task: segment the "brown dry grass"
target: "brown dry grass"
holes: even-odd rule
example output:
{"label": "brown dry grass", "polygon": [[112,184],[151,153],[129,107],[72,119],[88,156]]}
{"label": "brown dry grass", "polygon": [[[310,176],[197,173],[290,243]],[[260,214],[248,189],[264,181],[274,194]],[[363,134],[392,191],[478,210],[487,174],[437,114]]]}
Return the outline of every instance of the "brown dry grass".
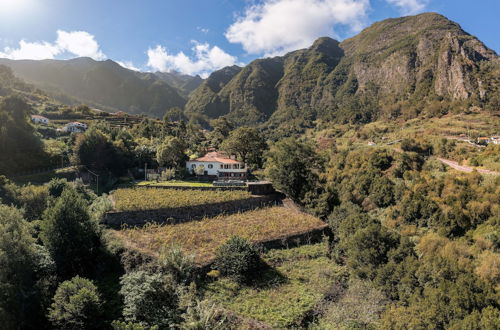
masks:
{"label": "brown dry grass", "polygon": [[180,246],[186,253],[195,255],[195,260],[201,264],[212,260],[218,247],[231,237],[236,235],[256,242],[279,238],[325,226],[324,222],[312,216],[294,211],[283,207],[271,207],[242,213],[205,219],[203,220],[171,225],[150,224],[140,228],[127,228],[112,231],[124,244],[128,248],[138,250],[149,255],[157,255],[162,247],[172,245]]}

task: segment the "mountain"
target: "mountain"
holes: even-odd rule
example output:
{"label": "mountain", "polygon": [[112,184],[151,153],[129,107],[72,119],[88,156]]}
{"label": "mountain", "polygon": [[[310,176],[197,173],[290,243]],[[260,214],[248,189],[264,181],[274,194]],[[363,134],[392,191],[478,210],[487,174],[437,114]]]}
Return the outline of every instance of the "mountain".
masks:
{"label": "mountain", "polygon": [[186,101],[181,92],[154,74],[137,72],[124,68],[112,60],[98,61],[88,58],[77,58],[69,60],[44,60],[40,61],[28,60],[16,60],[0,59],[0,63],[11,68],[15,75],[43,90],[54,93],[63,93],[75,98],[79,102],[107,110],[120,110],[135,114],[147,114],[152,116],[161,117],[167,109],[174,107],[183,107]]}
{"label": "mountain", "polygon": [[174,71],[170,72],[155,72],[154,74],[159,78],[171,86],[177,89],[183,96],[187,98],[191,92],[200,86],[203,80],[199,75],[194,76],[186,75]]}
{"label": "mountain", "polygon": [[[463,31],[459,25],[436,13],[426,13],[418,15],[386,20],[373,24],[354,37],[341,42],[325,37],[316,40],[311,47],[289,53],[283,56],[256,60],[241,69],[228,68],[215,72],[193,92],[185,108],[187,114],[200,114],[212,118],[225,116],[239,125],[265,123],[270,127],[289,126],[298,128],[312,125],[314,120],[334,121],[339,123],[350,122],[368,122],[379,118],[415,117],[422,114],[433,116],[473,105],[496,111],[500,109],[500,60],[496,53],[488,48],[476,38]],[[210,88],[210,80],[220,81],[216,88]]]}

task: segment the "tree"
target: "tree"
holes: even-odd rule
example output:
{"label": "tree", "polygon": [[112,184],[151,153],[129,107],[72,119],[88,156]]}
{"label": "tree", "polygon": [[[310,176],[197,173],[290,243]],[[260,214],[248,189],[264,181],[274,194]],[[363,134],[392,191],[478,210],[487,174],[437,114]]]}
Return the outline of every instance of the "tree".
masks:
{"label": "tree", "polygon": [[210,126],[212,127],[212,131],[210,133],[210,139],[213,145],[217,147],[228,137],[230,133],[234,128],[232,124],[224,117],[220,117],[216,119],[215,119],[210,122]]}
{"label": "tree", "polygon": [[319,157],[311,146],[307,144],[299,142],[292,138],[288,138],[276,143],[270,150],[266,162],[266,174],[276,188],[284,193],[296,201],[301,201],[307,192],[311,190],[315,186],[317,179],[317,173],[314,172],[321,168]]}
{"label": "tree", "polygon": [[0,320],[2,327],[6,329],[27,328],[35,328],[43,323],[44,307],[44,301],[51,283],[51,277],[54,266],[52,261],[44,249],[36,243],[31,234],[29,224],[23,219],[21,211],[15,208],[0,204]]}
{"label": "tree", "polygon": [[345,238],[341,244],[345,251],[347,259],[347,263],[359,277],[373,279],[376,275],[377,267],[384,264],[388,261],[388,254],[389,250],[397,246],[398,240],[378,223],[373,223],[364,228],[359,229],[350,238]]}
{"label": "tree", "polygon": [[49,160],[43,149],[43,145],[40,139],[35,133],[34,129],[30,122],[29,116],[32,111],[32,107],[21,98],[17,96],[9,96],[3,98],[0,102],[0,172],[7,173],[17,172],[41,166],[47,166]]}
{"label": "tree", "polygon": [[44,245],[49,251],[56,263],[58,274],[64,279],[70,278],[79,274],[87,274],[93,267],[100,245],[100,238],[96,224],[92,222],[87,211],[87,205],[83,198],[71,187],[67,187],[56,201],[54,205],[46,210],[43,216],[40,236]]}
{"label": "tree", "polygon": [[92,127],[83,134],[77,136],[73,150],[74,158],[72,163],[84,165],[90,168],[99,171],[116,170],[120,168],[121,163],[116,156],[116,151],[111,142],[102,132],[95,128]]}
{"label": "tree", "polygon": [[76,107],[75,110],[83,115],[89,115],[91,111],[89,107],[87,105],[83,104]]}
{"label": "tree", "polygon": [[164,116],[164,120],[167,120],[171,122],[179,122],[186,119],[186,117],[184,114],[184,113],[181,108],[177,107],[173,107],[166,111],[166,112]]}
{"label": "tree", "polygon": [[140,323],[144,325],[151,326],[157,325],[161,328],[168,328],[178,321],[177,309],[178,305],[178,299],[174,287],[174,283],[169,277],[159,273],[150,273],[142,270],[128,273],[121,278],[121,288],[120,293],[123,297],[124,301],[123,316],[127,322]]}
{"label": "tree", "polygon": [[97,287],[90,280],[77,276],[69,280],[61,283],[57,289],[51,306],[49,310],[48,318],[55,327],[61,329],[102,329],[104,325],[102,323],[102,317],[103,313],[101,309],[102,303]]}
{"label": "tree", "polygon": [[267,147],[266,143],[261,134],[256,128],[240,127],[231,132],[221,145],[221,149],[227,153],[236,155],[241,161],[252,167],[262,167],[262,156]]}
{"label": "tree", "polygon": [[157,161],[160,166],[164,166],[168,167],[177,168],[182,167],[183,163],[187,158],[185,153],[186,147],[185,143],[180,139],[176,137],[168,136],[158,148],[156,155]]}
{"label": "tree", "polygon": [[261,263],[259,254],[248,240],[236,236],[231,238],[217,250],[214,266],[223,276],[227,276],[232,278],[239,282],[248,281],[257,269],[260,267]]}

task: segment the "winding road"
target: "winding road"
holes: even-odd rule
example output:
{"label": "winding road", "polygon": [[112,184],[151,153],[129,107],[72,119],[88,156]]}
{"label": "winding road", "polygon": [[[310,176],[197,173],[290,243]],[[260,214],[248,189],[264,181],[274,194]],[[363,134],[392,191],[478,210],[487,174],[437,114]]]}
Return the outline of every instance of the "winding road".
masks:
{"label": "winding road", "polygon": [[479,173],[485,174],[496,175],[500,175],[500,172],[483,169],[478,168],[469,166],[461,165],[460,165],[455,161],[448,160],[443,158],[437,157],[438,160],[442,162],[442,163],[451,167],[459,171],[466,172],[470,173],[471,172],[475,170]]}

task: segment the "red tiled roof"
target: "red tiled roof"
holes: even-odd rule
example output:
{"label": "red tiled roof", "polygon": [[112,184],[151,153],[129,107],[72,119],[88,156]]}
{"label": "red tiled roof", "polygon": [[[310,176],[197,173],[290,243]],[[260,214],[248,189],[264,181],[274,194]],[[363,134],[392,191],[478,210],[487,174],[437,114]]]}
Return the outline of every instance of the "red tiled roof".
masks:
{"label": "red tiled roof", "polygon": [[228,164],[238,164],[242,163],[238,161],[230,158],[225,153],[213,151],[214,152],[209,152],[204,156],[193,160],[193,161],[204,162],[216,162]]}

